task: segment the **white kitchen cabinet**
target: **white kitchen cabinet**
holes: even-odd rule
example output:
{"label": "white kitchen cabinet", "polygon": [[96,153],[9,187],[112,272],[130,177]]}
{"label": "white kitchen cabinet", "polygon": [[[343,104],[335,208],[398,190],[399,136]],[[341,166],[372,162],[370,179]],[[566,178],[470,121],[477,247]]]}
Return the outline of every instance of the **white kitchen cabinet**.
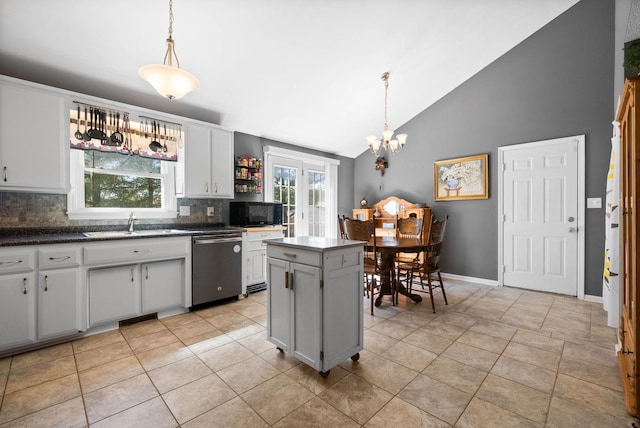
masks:
{"label": "white kitchen cabinet", "polygon": [[69,121],[64,96],[55,92],[46,90],[35,85],[28,85],[3,77],[0,81],[0,166],[2,175],[0,179],[0,190],[8,190],[53,193],[66,193],[69,188]]}
{"label": "white kitchen cabinet", "polygon": [[243,234],[243,256],[242,275],[243,279],[242,284],[242,294],[248,294],[248,288],[257,285],[266,283],[267,262],[266,264],[266,239],[274,239],[283,237],[283,229],[278,225],[273,227],[262,227],[246,228]]}
{"label": "white kitchen cabinet", "polygon": [[180,306],[184,306],[184,290],[185,266],[184,259],[174,260],[142,264],[141,269],[142,313],[148,313],[176,307]]}
{"label": "white kitchen cabinet", "polygon": [[364,247],[362,243],[327,238],[300,237],[267,240],[267,327],[268,339],[282,351],[292,355],[320,372],[322,376],[328,375],[331,368],[350,357],[354,360],[359,359],[359,352],[363,347],[363,312],[362,289]]}
{"label": "white kitchen cabinet", "polygon": [[36,300],[36,286],[33,272],[26,272],[26,273],[6,275],[0,276],[0,349],[16,347],[29,344],[35,342],[36,338],[35,310]]}
{"label": "white kitchen cabinet", "polygon": [[139,265],[127,265],[89,270],[89,326],[94,326],[109,322],[132,318],[140,315],[140,300]]}
{"label": "white kitchen cabinet", "polygon": [[42,340],[77,333],[84,330],[81,321],[84,303],[81,298],[81,284],[79,268],[71,268],[46,271],[40,271],[38,275],[38,320],[37,339]]}
{"label": "white kitchen cabinet", "polygon": [[215,127],[192,123],[187,123],[184,128],[185,135],[184,160],[183,167],[178,169],[184,174],[184,197],[192,197],[233,198],[233,153],[234,147],[233,132]]}

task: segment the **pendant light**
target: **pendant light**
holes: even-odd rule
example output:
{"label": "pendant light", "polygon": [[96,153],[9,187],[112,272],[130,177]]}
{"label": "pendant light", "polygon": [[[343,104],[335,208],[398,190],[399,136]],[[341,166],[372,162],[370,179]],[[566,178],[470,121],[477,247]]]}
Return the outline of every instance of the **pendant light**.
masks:
{"label": "pendant light", "polygon": [[179,99],[195,89],[199,86],[199,82],[197,78],[187,71],[180,69],[179,61],[174,48],[174,41],[172,37],[174,19],[172,9],[172,0],[169,0],[169,35],[166,40],[167,48],[163,64],[153,64],[144,66],[139,69],[139,74],[141,78],[151,84],[156,91],[170,100]]}
{"label": "pendant light", "polygon": [[387,122],[387,104],[389,72],[382,73],[381,79],[384,81],[385,88],[384,111],[384,120],[383,135],[382,139],[378,139],[374,134],[367,137],[367,140],[370,151],[378,157],[380,156],[383,149],[394,154],[401,151],[406,144],[407,134],[397,134],[396,139],[392,139],[394,132],[393,130],[389,129]]}

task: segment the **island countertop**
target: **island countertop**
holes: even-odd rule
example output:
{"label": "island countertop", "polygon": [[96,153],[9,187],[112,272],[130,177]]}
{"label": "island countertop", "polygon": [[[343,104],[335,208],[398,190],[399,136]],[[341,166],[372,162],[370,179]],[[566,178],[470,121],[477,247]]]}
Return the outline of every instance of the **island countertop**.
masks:
{"label": "island countertop", "polygon": [[307,236],[303,236],[301,237],[289,237],[265,240],[264,242],[269,245],[298,248],[321,252],[334,249],[363,246],[367,243],[364,241],[349,240],[334,238],[315,237]]}

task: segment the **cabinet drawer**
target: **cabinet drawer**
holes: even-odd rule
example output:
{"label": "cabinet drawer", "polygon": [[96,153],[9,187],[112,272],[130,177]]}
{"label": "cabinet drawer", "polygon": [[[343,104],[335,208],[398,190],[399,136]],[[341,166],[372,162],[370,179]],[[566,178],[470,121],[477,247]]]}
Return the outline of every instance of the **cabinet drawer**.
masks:
{"label": "cabinet drawer", "polygon": [[52,248],[40,249],[38,252],[38,261],[40,270],[45,269],[69,267],[76,267],[80,265],[80,248],[68,248]]}
{"label": "cabinet drawer", "polygon": [[136,239],[126,243],[121,242],[84,247],[84,263],[88,265],[124,263],[184,256],[188,254],[188,247],[191,241],[187,238],[180,238],[158,239]]}
{"label": "cabinet drawer", "polygon": [[302,250],[297,248],[293,248],[274,245],[267,246],[267,253],[268,257],[278,258],[279,259],[304,264],[314,266],[322,266],[322,254],[323,253],[309,250]]}
{"label": "cabinet drawer", "polygon": [[28,251],[14,251],[0,254],[0,274],[9,273],[26,272],[33,271],[35,267],[34,260],[34,252]]}

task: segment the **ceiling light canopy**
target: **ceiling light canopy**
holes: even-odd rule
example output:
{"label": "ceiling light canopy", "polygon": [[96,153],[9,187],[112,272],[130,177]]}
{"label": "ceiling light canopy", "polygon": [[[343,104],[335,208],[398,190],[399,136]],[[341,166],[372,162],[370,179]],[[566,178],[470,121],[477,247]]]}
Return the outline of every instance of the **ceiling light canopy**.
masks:
{"label": "ceiling light canopy", "polygon": [[384,112],[384,120],[383,135],[382,139],[378,139],[375,135],[369,135],[367,138],[369,148],[376,156],[380,156],[383,149],[394,154],[401,151],[406,144],[407,134],[397,134],[396,139],[392,139],[394,131],[388,127],[387,120],[387,101],[389,81],[389,73],[385,72],[380,78],[384,81],[385,89]]}
{"label": "ceiling light canopy", "polygon": [[199,82],[197,78],[187,71],[180,69],[179,61],[174,48],[174,41],[172,37],[173,16],[172,7],[172,0],[169,0],[169,35],[166,40],[167,48],[163,64],[153,64],[144,66],[139,69],[139,73],[140,77],[150,83],[157,92],[170,100],[179,99],[195,89],[199,86]]}

